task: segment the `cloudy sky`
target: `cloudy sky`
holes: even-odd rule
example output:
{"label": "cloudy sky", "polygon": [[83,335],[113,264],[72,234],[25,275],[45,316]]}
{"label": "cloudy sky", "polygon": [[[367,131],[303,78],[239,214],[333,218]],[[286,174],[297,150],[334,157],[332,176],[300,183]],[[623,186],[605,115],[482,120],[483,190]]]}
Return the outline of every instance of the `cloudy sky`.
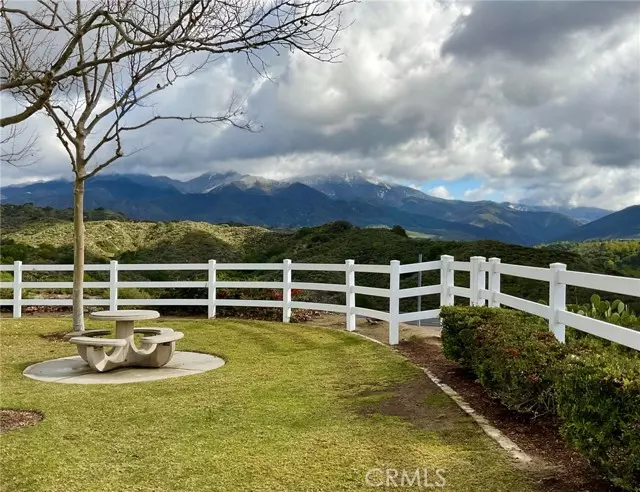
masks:
{"label": "cloudy sky", "polygon": [[[246,98],[246,113],[264,129],[255,135],[235,129],[166,122],[150,128],[126,142],[126,152],[137,146],[143,150],[112,168],[116,172],[139,172],[185,179],[205,172],[232,170],[274,178],[287,178],[298,175],[362,171],[417,187],[438,196],[471,200],[488,199],[550,204],[588,205],[614,209],[640,203],[640,2],[522,1],[365,1],[346,10],[346,19],[355,21],[335,42],[344,51],[340,64],[324,64],[296,53],[269,57],[271,80],[261,78],[240,58],[229,58],[161,93],[155,106],[167,113],[219,111],[234,93]],[[29,129],[40,134],[40,157],[36,165],[18,168],[3,165],[2,183],[70,176],[70,165],[45,118],[30,121]]]}

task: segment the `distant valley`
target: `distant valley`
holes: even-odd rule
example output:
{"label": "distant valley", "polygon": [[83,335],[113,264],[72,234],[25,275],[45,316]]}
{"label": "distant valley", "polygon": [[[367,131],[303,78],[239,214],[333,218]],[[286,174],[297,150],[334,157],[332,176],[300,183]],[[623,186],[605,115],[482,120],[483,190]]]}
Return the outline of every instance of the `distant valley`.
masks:
{"label": "distant valley", "polygon": [[[623,219],[615,220],[616,213],[596,208],[575,208],[547,207],[486,201],[472,202],[436,198],[413,188],[372,178],[360,173],[342,175],[306,177],[288,181],[278,181],[230,172],[216,174],[208,173],[185,182],[165,177],[131,174],[97,176],[86,183],[85,209],[102,208],[121,213],[134,219],[159,221],[194,220],[215,223],[239,223],[277,228],[297,228],[344,220],[361,227],[398,225],[427,237],[457,240],[492,239],[514,244],[531,245],[570,238],[598,239],[604,228],[591,225],[609,217],[605,232],[607,238],[639,237],[638,226],[640,222],[640,207],[625,209]],[[2,187],[1,191],[3,203],[17,204],[28,203],[43,207],[66,208],[72,205],[71,183],[63,180]]]}

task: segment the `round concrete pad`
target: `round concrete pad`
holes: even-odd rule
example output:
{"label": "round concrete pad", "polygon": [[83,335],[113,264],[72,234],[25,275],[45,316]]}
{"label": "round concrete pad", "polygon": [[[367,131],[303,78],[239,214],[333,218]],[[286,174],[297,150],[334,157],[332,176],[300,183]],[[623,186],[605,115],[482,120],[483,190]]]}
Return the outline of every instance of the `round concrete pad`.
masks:
{"label": "round concrete pad", "polygon": [[160,380],[198,374],[219,368],[225,364],[224,360],[213,355],[190,352],[177,352],[166,366],[159,368],[141,368],[133,367],[118,369],[103,373],[96,373],[78,356],[55,359],[38,363],[28,367],[22,372],[25,376],[40,381],[71,384],[112,384],[135,383]]}

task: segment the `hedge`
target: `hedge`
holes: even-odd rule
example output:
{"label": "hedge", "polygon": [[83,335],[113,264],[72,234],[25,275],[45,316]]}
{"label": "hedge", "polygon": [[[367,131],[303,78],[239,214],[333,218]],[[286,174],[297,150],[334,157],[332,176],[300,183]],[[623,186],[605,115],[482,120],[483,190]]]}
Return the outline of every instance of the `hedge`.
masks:
{"label": "hedge", "polygon": [[477,307],[443,307],[441,311],[443,351],[446,357],[456,361],[474,373],[487,392],[510,409],[535,416],[543,414],[557,415],[560,420],[560,430],[565,439],[593,464],[614,484],[626,490],[640,492],[640,355],[637,351],[596,339],[572,336],[572,330],[568,329],[567,344],[558,343],[549,330],[545,320],[514,310]]}
{"label": "hedge", "polygon": [[563,363],[562,377],[558,378],[555,385],[557,412],[562,422],[561,433],[580,453],[586,457],[606,476],[616,485],[627,490],[640,491],[640,357],[624,350],[616,350],[614,346],[604,350],[597,344],[580,350],[573,346],[575,353],[568,356]]}
{"label": "hedge", "polygon": [[441,315],[443,322],[442,339],[445,356],[458,362],[475,373],[479,381],[491,396],[497,398],[511,410],[538,415],[556,411],[553,384],[559,370],[558,362],[564,358],[565,346],[558,344],[545,323],[538,318],[518,311],[498,309],[467,307],[445,307]]}

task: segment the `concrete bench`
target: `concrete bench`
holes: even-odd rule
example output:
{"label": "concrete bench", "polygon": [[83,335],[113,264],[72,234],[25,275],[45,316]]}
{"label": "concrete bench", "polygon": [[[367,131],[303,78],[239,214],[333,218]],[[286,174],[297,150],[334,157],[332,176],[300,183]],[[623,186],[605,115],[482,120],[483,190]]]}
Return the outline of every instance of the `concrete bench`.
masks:
{"label": "concrete bench", "polygon": [[90,336],[78,336],[70,338],[70,342],[75,344],[88,346],[99,347],[123,347],[127,345],[127,341],[124,339],[98,338],[93,338]]}
{"label": "concrete bench", "polygon": [[98,329],[96,330],[88,330],[71,332],[64,335],[64,339],[69,339],[75,337],[94,337],[107,335],[111,333],[112,330]]}
{"label": "concrete bench", "polygon": [[134,333],[137,334],[160,335],[168,333],[172,333],[175,331],[171,328],[149,327],[144,327],[140,328],[134,328]]}
{"label": "concrete bench", "polygon": [[128,342],[126,339],[110,338],[97,338],[81,336],[73,337],[68,341],[77,345],[79,355],[96,371],[101,372],[118,367],[126,360]]}
{"label": "concrete bench", "polygon": [[177,332],[173,331],[157,335],[144,337],[140,341],[144,344],[165,344],[175,342],[183,338],[184,334],[181,332]]}

